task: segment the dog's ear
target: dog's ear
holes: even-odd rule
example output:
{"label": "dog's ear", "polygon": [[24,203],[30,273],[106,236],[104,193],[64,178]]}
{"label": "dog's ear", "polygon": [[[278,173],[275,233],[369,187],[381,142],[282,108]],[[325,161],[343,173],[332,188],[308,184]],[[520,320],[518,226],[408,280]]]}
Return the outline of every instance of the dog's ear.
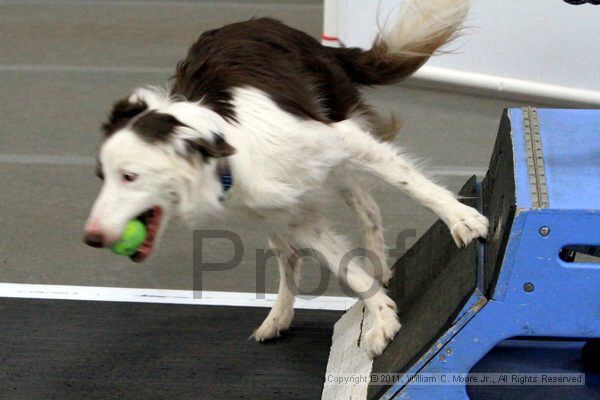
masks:
{"label": "dog's ear", "polygon": [[187,139],[185,140],[188,147],[191,151],[197,152],[205,158],[220,158],[230,156],[236,153],[236,149],[223,139],[223,137],[217,134],[214,134],[214,141],[212,143],[205,139],[201,138]]}
{"label": "dog's ear", "polygon": [[147,105],[143,100],[132,101],[128,98],[122,98],[114,104],[107,120],[102,126],[102,130],[104,133],[105,137],[109,136],[113,133],[127,124],[132,118],[148,109]]}

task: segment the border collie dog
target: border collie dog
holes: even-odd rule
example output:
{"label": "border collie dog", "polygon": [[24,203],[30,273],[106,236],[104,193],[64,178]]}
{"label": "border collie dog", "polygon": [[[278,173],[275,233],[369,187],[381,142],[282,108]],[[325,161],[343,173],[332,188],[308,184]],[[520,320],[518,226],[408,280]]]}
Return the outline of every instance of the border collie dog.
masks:
{"label": "border collie dog", "polygon": [[[151,254],[169,219],[177,217],[197,227],[206,215],[226,215],[249,219],[268,234],[269,243],[277,255],[280,274],[279,296],[269,315],[253,335],[258,342],[276,337],[292,323],[294,298],[300,274],[300,249],[310,249],[326,259],[329,268],[361,297],[374,323],[365,339],[371,356],[379,355],[400,329],[396,306],[383,289],[393,273],[387,264],[379,207],[353,176],[359,171],[370,173],[402,190],[442,219],[459,247],[487,234],[488,220],[476,210],[460,203],[452,193],[429,180],[391,141],[397,128],[393,117],[386,121],[361,99],[360,87],[395,83],[413,74],[439,47],[449,42],[460,28],[468,10],[468,0],[406,0],[400,8],[398,22],[379,36],[370,50],[322,47],[316,40],[273,19],[262,18],[236,23],[203,33],[178,65],[169,89],[140,88],[115,103],[103,128],[104,134],[98,157],[98,175],[104,182],[85,227],[85,243],[95,247],[108,247],[118,240],[128,220],[137,217],[148,226],[148,237],[132,260],[141,262]],[[347,263],[341,260],[351,248],[345,238],[333,231],[322,209],[323,201],[335,198],[324,194],[337,193],[354,211],[361,227],[365,248],[379,259],[374,273],[356,258]]]}

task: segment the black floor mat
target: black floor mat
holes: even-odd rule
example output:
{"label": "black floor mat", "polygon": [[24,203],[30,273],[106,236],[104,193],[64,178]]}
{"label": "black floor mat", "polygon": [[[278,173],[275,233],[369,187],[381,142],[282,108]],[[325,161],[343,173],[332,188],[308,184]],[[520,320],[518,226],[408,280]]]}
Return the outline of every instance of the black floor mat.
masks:
{"label": "black floor mat", "polygon": [[330,311],[297,310],[292,329],[279,340],[261,345],[247,339],[267,314],[269,309],[261,308],[56,300],[12,299],[0,299],[0,398],[5,399],[195,399],[320,399],[330,346],[333,325],[342,313]]}

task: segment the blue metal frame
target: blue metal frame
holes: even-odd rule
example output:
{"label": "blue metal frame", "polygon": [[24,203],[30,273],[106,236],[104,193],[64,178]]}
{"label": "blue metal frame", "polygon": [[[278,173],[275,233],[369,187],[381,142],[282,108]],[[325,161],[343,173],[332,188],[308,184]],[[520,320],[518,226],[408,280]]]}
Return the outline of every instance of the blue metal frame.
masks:
{"label": "blue metal frame", "polygon": [[[482,280],[478,278],[478,287],[455,322],[407,372],[412,373],[468,373],[479,360],[501,341],[516,336],[539,336],[569,338],[600,337],[600,264],[565,262],[559,258],[560,249],[569,245],[600,246],[600,111],[580,110],[539,110],[540,133],[543,147],[550,208],[533,209],[527,168],[522,125],[523,111],[511,110],[517,208],[500,272],[494,291],[489,299],[483,296]],[[466,386],[409,384],[392,386],[384,395],[382,399],[468,399]],[[539,232],[543,226],[550,230],[545,236]],[[533,291],[525,291],[525,284],[533,284]],[[483,249],[480,245],[480,264]]]}

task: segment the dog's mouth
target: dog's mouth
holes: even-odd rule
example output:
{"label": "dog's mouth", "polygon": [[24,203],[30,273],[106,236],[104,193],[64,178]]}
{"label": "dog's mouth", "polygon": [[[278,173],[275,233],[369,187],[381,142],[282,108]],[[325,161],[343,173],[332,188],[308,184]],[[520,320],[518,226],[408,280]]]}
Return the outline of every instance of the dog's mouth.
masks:
{"label": "dog's mouth", "polygon": [[157,236],[162,218],[163,212],[161,208],[156,206],[147,210],[138,216],[136,218],[146,226],[147,234],[144,241],[135,254],[131,255],[130,259],[135,262],[142,262],[152,253],[154,246],[155,240]]}

